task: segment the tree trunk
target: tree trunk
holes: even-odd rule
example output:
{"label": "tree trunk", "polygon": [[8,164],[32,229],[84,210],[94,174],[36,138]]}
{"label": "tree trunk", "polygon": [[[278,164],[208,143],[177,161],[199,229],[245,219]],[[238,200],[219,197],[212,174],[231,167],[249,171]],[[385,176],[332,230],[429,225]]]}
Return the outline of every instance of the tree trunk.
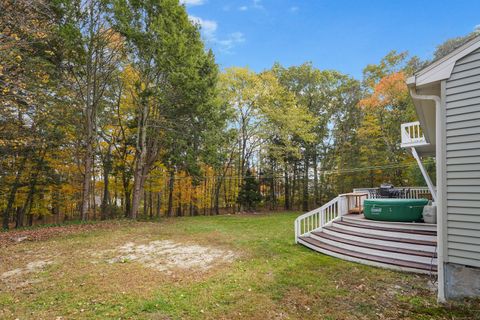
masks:
{"label": "tree trunk", "polygon": [[17,191],[19,187],[20,182],[20,178],[22,174],[25,167],[26,160],[25,156],[21,161],[19,168],[16,173],[15,179],[12,185],[8,199],[6,209],[4,210],[2,224],[4,230],[8,230],[9,228],[9,224],[10,216],[16,196]]}
{"label": "tree trunk", "polygon": [[[92,162],[94,154],[93,148],[94,130],[95,106],[92,102],[92,83],[91,79],[92,75],[92,44],[93,38],[91,36],[88,51],[86,66],[86,80],[85,109],[84,108],[85,122],[86,148],[84,158],[84,171],[81,210],[81,220],[85,222],[88,218],[89,204],[92,169]],[[93,32],[92,25],[90,25],[90,37]]]}
{"label": "tree trunk", "polygon": [[288,166],[286,160],[285,163],[285,169],[283,172],[283,173],[285,180],[285,210],[289,210],[291,209],[290,202],[290,182],[288,178]]}
{"label": "tree trunk", "polygon": [[31,205],[33,201],[33,197],[35,193],[35,188],[37,181],[37,175],[35,174],[31,181],[28,194],[24,204],[17,212],[17,215],[15,228],[19,228],[24,226],[24,220],[25,214]]}
{"label": "tree trunk", "polygon": [[147,149],[147,145],[146,141],[147,137],[147,121],[149,110],[147,102],[143,102],[143,107],[138,120],[138,128],[137,132],[138,136],[136,146],[137,150],[135,167],[134,174],[134,184],[132,198],[132,205],[130,213],[130,218],[135,219],[137,218],[138,211],[142,195],[143,184],[145,179],[146,167]]}
{"label": "tree trunk", "polygon": [[[228,194],[227,187],[227,183],[228,182],[224,181],[223,186],[223,194],[224,208],[229,208]],[[225,177],[224,178],[225,180]]]}
{"label": "tree trunk", "polygon": [[112,167],[111,161],[111,157],[110,146],[107,150],[107,155],[106,153],[105,158],[103,161],[103,182],[104,180],[103,196],[101,206],[101,220],[104,220],[110,217],[110,212],[109,207],[111,203],[109,187],[109,178]]}
{"label": "tree trunk", "polygon": [[207,185],[207,180],[206,178],[204,182],[203,180],[203,215],[206,216],[207,214],[207,196],[208,192]]}
{"label": "tree trunk", "polygon": [[[55,184],[52,196],[52,214],[55,215],[55,219],[56,223],[59,223],[60,213],[60,193],[56,185]],[[30,207],[31,209],[31,204]]]}
{"label": "tree trunk", "polygon": [[292,208],[294,207],[295,203],[295,198],[296,190],[298,183],[298,177],[297,179],[298,172],[297,165],[297,161],[294,161],[293,172],[293,178],[291,194],[292,194],[291,199],[291,204]]}
{"label": "tree trunk", "polygon": [[172,216],[173,204],[173,200],[174,182],[175,174],[174,170],[170,170],[169,175],[169,182],[168,189],[169,187],[168,202],[167,216],[170,217]]}
{"label": "tree trunk", "polygon": [[[92,166],[92,184],[91,188],[92,202],[93,214],[93,218],[95,221],[97,217],[97,213],[96,194],[96,186],[95,169],[95,165]],[[93,165],[94,163],[94,160],[92,160]]]}
{"label": "tree trunk", "polygon": [[[87,221],[88,217],[89,206],[90,188],[91,182],[92,160],[93,147],[92,144],[91,133],[87,139],[86,153],[84,160],[84,168],[83,187],[82,191],[81,214],[81,221]],[[89,122],[91,120],[86,120]],[[87,129],[90,130],[92,129]]]}
{"label": "tree trunk", "polygon": [[33,214],[28,214],[28,226],[33,226]]}
{"label": "tree trunk", "polygon": [[122,175],[123,196],[124,196],[123,200],[124,214],[125,218],[129,217],[130,212],[131,208],[131,196],[130,181],[125,168],[124,169]]}
{"label": "tree trunk", "polygon": [[177,207],[177,216],[183,216],[182,197],[182,184],[180,183],[178,190],[179,191]]}
{"label": "tree trunk", "polygon": [[220,214],[219,209],[219,204],[220,192],[223,182],[223,177],[220,177],[220,178],[216,180],[215,192],[214,203],[214,211],[216,215],[218,215]]}
{"label": "tree trunk", "polygon": [[[149,215],[150,219],[153,219],[153,195],[152,191],[149,191]],[[150,187],[151,189],[151,185],[150,183]]]}
{"label": "tree trunk", "polygon": [[232,171],[232,175],[230,176],[229,187],[229,199],[231,203],[232,211],[233,214],[237,213],[236,212],[236,201],[235,192],[236,194],[235,188],[236,182],[233,180],[237,178],[236,177]]}
{"label": "tree trunk", "polygon": [[[15,224],[15,228],[17,229],[23,227],[23,222],[24,218],[22,212],[23,214],[23,206],[21,207],[17,207],[16,209]],[[26,204],[25,202],[24,206]]]}
{"label": "tree trunk", "polygon": [[146,218],[148,215],[148,203],[147,190],[144,189],[143,196],[143,216]]}
{"label": "tree trunk", "polygon": [[131,190],[128,189],[128,186],[126,190],[124,190],[125,196],[124,194],[125,198],[124,200],[125,202],[125,217],[128,217],[131,209]]}
{"label": "tree trunk", "polygon": [[209,215],[213,215],[214,209],[215,198],[215,194],[216,190],[215,191],[217,181],[216,180],[215,178],[210,179],[213,180],[210,184],[210,185],[209,189],[211,190],[209,200],[210,198],[209,207]]}
{"label": "tree trunk", "polygon": [[306,212],[307,210],[308,212],[309,204],[308,183],[308,178],[309,162],[307,152],[305,152],[304,167],[303,187],[302,204],[302,210]]}
{"label": "tree trunk", "polygon": [[274,178],[275,167],[272,159],[271,168],[271,176],[269,180],[270,180],[270,210],[275,210],[276,208],[276,202],[275,183],[275,176]]}
{"label": "tree trunk", "polygon": [[117,188],[118,184],[117,179],[117,175],[114,175],[114,198],[113,203],[116,209],[118,208],[118,190]]}
{"label": "tree trunk", "polygon": [[276,208],[275,184],[275,180],[273,176],[269,179],[270,184],[269,188],[270,194],[270,206],[269,206],[272,211]]}
{"label": "tree trunk", "polygon": [[156,216],[159,217],[160,217],[161,213],[161,192],[158,192],[157,195],[157,199]]}
{"label": "tree trunk", "polygon": [[[322,168],[320,168],[319,175],[319,185],[321,186],[325,186],[325,179],[323,175],[322,174]],[[324,188],[322,187],[320,188],[319,189],[319,196],[320,202],[321,204],[324,198]]]}
{"label": "tree trunk", "polygon": [[136,219],[138,214],[140,203],[142,199],[142,193],[143,185],[142,180],[143,170],[142,167],[144,166],[137,163],[134,175],[134,184],[132,192],[132,199],[129,217],[132,219]]}
{"label": "tree trunk", "polygon": [[317,150],[315,149],[313,153],[312,164],[314,172],[314,197],[315,207],[319,206],[320,204],[319,186],[318,179],[318,165],[317,160],[318,162],[317,155]]}
{"label": "tree trunk", "polygon": [[[33,174],[30,178],[29,189],[28,193],[27,198],[23,206],[18,212],[16,222],[16,228],[23,227],[24,223],[24,218],[27,211],[29,212],[32,205],[38,178],[44,159],[46,152],[47,154],[47,149],[43,149],[43,153],[36,164]],[[55,200],[56,191],[53,195]],[[56,206],[51,206],[54,208]]]}

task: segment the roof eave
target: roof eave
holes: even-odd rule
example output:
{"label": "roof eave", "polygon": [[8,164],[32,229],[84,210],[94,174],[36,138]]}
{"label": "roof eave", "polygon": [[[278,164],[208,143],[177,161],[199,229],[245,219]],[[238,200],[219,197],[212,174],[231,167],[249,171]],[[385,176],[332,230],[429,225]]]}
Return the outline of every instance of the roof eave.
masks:
{"label": "roof eave", "polygon": [[480,35],[474,38],[444,57],[426,67],[418,72],[413,76],[407,79],[407,85],[412,86],[419,87],[432,84],[449,78],[450,77],[456,62],[472,52],[480,48]]}
{"label": "roof eave", "polygon": [[415,86],[416,82],[416,77],[414,76],[416,75],[412,76],[406,79],[406,83],[408,87],[410,87]]}

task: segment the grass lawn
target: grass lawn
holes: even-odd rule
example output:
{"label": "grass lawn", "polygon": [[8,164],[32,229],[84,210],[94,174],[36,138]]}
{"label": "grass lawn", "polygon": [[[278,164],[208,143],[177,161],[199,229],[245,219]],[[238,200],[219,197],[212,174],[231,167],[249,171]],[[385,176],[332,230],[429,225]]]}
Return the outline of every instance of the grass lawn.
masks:
{"label": "grass lawn", "polygon": [[[263,319],[480,319],[480,300],[472,300],[453,303],[443,306],[437,304],[430,277],[391,271],[351,263],[317,253],[294,243],[293,230],[294,213],[279,213],[267,215],[245,215],[165,219],[159,222],[131,222],[127,221],[100,223],[87,231],[72,232],[66,235],[56,235],[36,241],[25,241],[0,247],[0,319]],[[176,255],[152,258],[158,248],[169,254],[182,248],[186,249]]]}

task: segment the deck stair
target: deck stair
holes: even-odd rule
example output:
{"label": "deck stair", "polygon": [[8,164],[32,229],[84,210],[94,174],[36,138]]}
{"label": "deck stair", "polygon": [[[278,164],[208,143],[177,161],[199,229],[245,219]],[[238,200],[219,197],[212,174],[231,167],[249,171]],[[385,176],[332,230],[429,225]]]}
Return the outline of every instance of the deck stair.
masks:
{"label": "deck stair", "polygon": [[322,227],[313,230],[298,237],[297,242],[313,250],[332,256],[351,261],[374,266],[411,272],[424,273],[437,273],[437,257],[436,250],[437,242],[436,225],[420,223],[399,223],[367,220],[361,215],[345,215],[338,217]]}

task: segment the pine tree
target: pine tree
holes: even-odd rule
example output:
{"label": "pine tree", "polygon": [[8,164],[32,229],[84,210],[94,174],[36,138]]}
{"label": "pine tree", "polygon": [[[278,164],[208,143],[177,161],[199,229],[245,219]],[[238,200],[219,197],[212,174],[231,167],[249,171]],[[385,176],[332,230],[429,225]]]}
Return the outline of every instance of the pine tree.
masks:
{"label": "pine tree", "polygon": [[261,201],[261,197],[258,180],[255,178],[251,170],[247,169],[245,176],[243,180],[242,186],[238,196],[237,201],[240,205],[248,211],[254,211],[257,204]]}

